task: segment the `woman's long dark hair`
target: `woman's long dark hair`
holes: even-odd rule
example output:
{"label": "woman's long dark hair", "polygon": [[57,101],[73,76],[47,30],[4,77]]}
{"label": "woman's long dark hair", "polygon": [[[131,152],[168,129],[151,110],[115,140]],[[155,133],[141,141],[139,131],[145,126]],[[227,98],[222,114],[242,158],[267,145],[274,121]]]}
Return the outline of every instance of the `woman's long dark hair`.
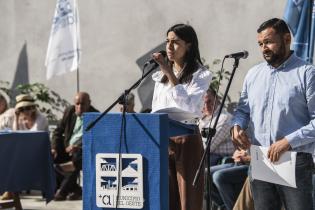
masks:
{"label": "woman's long dark hair", "polygon": [[[184,68],[179,76],[179,83],[190,83],[192,79],[192,74],[197,70],[199,66],[202,62],[200,56],[198,44],[198,39],[196,33],[193,28],[189,25],[183,24],[177,24],[168,29],[167,34],[167,36],[169,32],[174,32],[178,37],[186,42],[191,44],[190,48],[188,50],[185,55],[184,60],[185,65]],[[168,79],[166,75],[164,75],[161,81],[163,83],[167,83]],[[168,63],[171,65],[174,63],[170,62]]]}

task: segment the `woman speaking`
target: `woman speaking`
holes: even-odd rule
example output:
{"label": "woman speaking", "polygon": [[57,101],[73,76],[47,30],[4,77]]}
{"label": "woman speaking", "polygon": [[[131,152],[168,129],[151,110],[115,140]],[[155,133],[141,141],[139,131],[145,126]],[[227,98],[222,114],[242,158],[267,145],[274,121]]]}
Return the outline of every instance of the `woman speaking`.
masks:
{"label": "woman speaking", "polygon": [[[197,35],[191,26],[184,24],[176,24],[169,29],[166,34],[167,35],[166,42],[167,62],[161,53],[155,53],[151,56],[159,65],[161,70],[152,75],[155,85],[152,104],[152,112],[166,108],[176,108],[192,113],[201,117],[202,105],[202,98],[209,86],[212,76],[210,72],[202,64],[199,51]],[[170,138],[169,147],[169,210],[201,210],[203,199],[203,187],[204,177],[203,172],[195,186],[192,185],[195,173],[202,155],[203,147],[201,138],[197,125],[195,129],[195,134],[173,137]]]}

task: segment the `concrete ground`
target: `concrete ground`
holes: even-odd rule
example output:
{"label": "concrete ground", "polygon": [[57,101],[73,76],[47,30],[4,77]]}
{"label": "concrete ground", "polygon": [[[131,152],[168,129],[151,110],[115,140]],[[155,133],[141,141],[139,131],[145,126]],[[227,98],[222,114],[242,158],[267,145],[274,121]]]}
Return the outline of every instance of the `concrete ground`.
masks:
{"label": "concrete ground", "polygon": [[[21,202],[23,210],[81,210],[83,209],[82,200],[78,201],[61,201],[55,202],[57,201],[52,201],[46,205],[45,200],[40,197],[42,196],[38,195],[21,195]],[[204,202],[204,206],[203,209],[206,210],[206,207]],[[14,209],[6,209],[9,210],[16,210]]]}
{"label": "concrete ground", "polygon": [[[61,201],[55,202],[57,201],[52,201],[46,205],[45,201],[42,197],[40,193],[41,192],[32,191],[30,195],[22,194],[20,196],[22,206],[23,210],[81,210],[83,209],[82,200],[76,201]],[[9,209],[6,210],[16,210],[13,208]],[[205,202],[204,205],[203,209],[205,210]]]}
{"label": "concrete ground", "polygon": [[57,201],[52,201],[46,205],[45,199],[44,201],[41,197],[42,196],[27,195],[29,196],[23,196],[21,200],[21,205],[22,203],[23,210],[71,210],[82,210],[82,200],[78,201],[61,201],[55,202]]}
{"label": "concrete ground", "polygon": [[[31,190],[31,194],[27,195],[25,194],[21,194],[20,197],[21,203],[23,210],[82,210],[82,200],[76,201],[61,201],[55,202],[57,201],[52,201],[46,205],[46,201],[41,196],[40,192],[32,191]],[[14,208],[10,208],[12,209],[6,209],[9,210],[14,210]]]}

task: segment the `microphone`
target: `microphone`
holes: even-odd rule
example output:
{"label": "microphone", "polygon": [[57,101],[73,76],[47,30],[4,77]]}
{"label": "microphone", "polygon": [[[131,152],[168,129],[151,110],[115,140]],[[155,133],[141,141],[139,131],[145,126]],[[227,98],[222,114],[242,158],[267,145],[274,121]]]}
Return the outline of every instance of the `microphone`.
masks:
{"label": "microphone", "polygon": [[[146,66],[154,63],[154,64],[158,65],[154,59],[152,58],[143,65]],[[163,54],[161,55],[164,57],[166,57],[166,51],[162,50],[157,53]]]}
{"label": "microphone", "polygon": [[225,58],[231,58],[240,59],[241,58],[246,59],[248,57],[248,53],[245,49],[243,52],[239,52],[231,54],[225,56]]}

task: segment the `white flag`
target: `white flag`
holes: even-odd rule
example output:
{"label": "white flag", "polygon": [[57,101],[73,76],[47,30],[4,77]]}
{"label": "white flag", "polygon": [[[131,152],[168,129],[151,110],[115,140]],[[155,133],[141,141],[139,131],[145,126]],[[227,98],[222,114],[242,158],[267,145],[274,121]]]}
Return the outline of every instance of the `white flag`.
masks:
{"label": "white flag", "polygon": [[55,75],[60,75],[68,72],[77,70],[79,66],[81,49],[80,45],[80,38],[79,17],[77,5],[76,0],[57,0],[57,3],[54,17],[50,36],[48,46],[45,64],[47,71],[46,75],[48,80]]}

